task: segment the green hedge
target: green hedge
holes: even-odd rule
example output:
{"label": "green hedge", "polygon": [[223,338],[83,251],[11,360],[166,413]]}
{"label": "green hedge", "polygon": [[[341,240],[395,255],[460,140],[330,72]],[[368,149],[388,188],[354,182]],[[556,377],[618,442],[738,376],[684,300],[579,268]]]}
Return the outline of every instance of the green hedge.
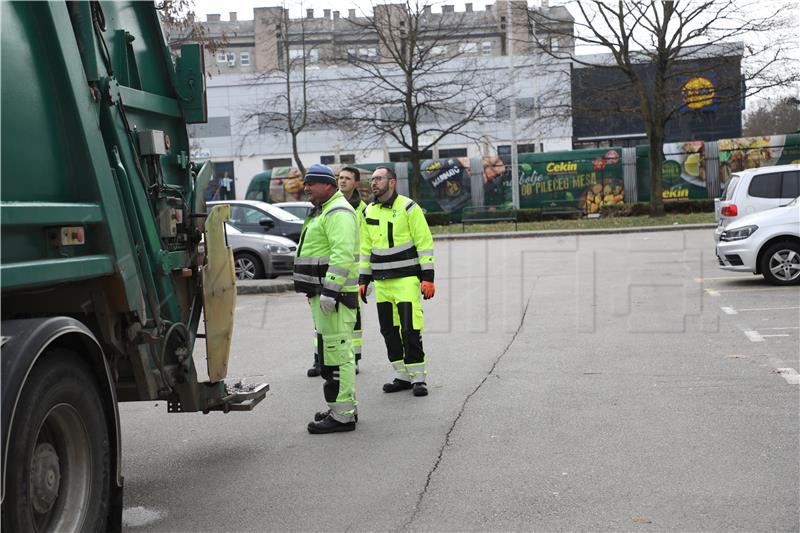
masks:
{"label": "green hedge", "polygon": [[[642,202],[614,205],[607,205],[600,208],[600,215],[607,218],[650,215],[650,203]],[[714,212],[714,201],[708,199],[667,202],[664,205],[665,212],[683,214],[691,213]],[[537,208],[525,208],[518,211],[518,222],[529,222],[538,221],[549,218],[580,218],[581,214],[577,211],[573,213],[553,212],[547,209]],[[460,222],[462,213],[426,212],[425,216],[430,226],[443,226]]]}
{"label": "green hedge", "polygon": [[[702,199],[700,200],[693,200],[669,202],[664,202],[664,209],[665,213],[675,213],[680,214],[714,212],[714,201],[710,199]],[[601,206],[600,213],[602,217],[620,217],[649,215],[651,211],[650,203],[642,202],[613,205]]]}

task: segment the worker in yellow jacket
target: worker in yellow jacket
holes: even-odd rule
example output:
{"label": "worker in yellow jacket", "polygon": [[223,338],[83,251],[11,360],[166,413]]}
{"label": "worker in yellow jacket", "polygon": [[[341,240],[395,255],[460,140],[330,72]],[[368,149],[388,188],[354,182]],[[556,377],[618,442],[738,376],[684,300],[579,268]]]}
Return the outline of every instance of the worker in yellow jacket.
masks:
{"label": "worker in yellow jacket", "polygon": [[348,431],[354,430],[357,421],[355,391],[355,359],[352,344],[352,339],[358,305],[357,288],[359,237],[357,214],[337,188],[337,182],[332,170],[325,165],[315,164],[309,168],[304,178],[304,191],[315,207],[306,219],[297,248],[293,277],[296,292],[304,293],[309,298],[321,362],[321,375],[325,380],[323,391],[329,409],[317,413],[308,425],[308,431],[315,434]]}
{"label": "worker in yellow jacket", "polygon": [[433,239],[422,209],[416,202],[396,192],[397,177],[390,167],[378,167],[373,173],[370,184],[375,200],[365,208],[361,228],[361,237],[359,271],[359,291],[362,301],[366,303],[369,284],[374,281],[380,329],[385,341],[389,360],[395,372],[395,380],[383,385],[384,392],[390,393],[411,389],[416,397],[428,395],[426,359],[422,343],[424,324],[420,293],[427,300],[435,295]]}

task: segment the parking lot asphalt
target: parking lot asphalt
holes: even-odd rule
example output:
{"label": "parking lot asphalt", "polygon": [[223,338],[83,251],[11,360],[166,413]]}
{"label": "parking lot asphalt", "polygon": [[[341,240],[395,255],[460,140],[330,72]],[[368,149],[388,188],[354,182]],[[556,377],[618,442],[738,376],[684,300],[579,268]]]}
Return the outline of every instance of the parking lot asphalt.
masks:
{"label": "parking lot asphalt", "polygon": [[[465,240],[437,243],[437,295],[424,304],[429,397],[382,393],[381,385],[392,377],[378,325],[374,300],[363,309],[364,356],[357,382],[360,420],[356,432],[327,436],[309,435],[305,426],[315,411],[324,408],[321,380],[306,377],[313,346],[313,323],[304,296],[292,293],[241,296],[237,301],[228,379],[271,383],[267,398],[252,413],[170,414],[163,402],[138,402],[120,405],[125,479],[125,530],[134,532],[229,531],[798,531],[800,481],[798,405],[800,358],[800,289],[769,286],[761,277],[718,269],[711,230],[545,238]],[[200,374],[206,366],[202,344],[192,354]]]}
{"label": "parking lot asphalt", "polygon": [[[494,239],[509,239],[559,237],[577,235],[604,235],[630,233],[657,232],[716,228],[716,224],[693,224],[681,225],[622,228],[610,228],[575,230],[522,231],[501,233],[476,233],[441,235],[434,235],[434,241],[448,241]],[[237,294],[264,294],[284,292],[293,290],[293,284],[290,276],[282,276],[275,279],[265,279],[237,281]]]}

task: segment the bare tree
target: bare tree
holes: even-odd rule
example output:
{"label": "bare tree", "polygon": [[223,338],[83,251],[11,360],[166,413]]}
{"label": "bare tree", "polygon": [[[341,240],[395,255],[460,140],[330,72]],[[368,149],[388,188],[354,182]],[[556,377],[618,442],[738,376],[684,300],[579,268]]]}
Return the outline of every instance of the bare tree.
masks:
{"label": "bare tree", "polygon": [[348,52],[348,60],[360,74],[358,82],[350,85],[345,113],[338,117],[342,124],[350,122],[368,138],[378,141],[389,138],[408,151],[413,171],[410,181],[411,197],[419,198],[422,160],[425,154],[446,137],[456,135],[473,138],[466,130],[469,124],[488,118],[493,84],[489,76],[483,74],[478,60],[466,57],[474,51],[462,45],[465,41],[464,17],[452,12],[444,14],[431,12],[432,5],[426,1],[407,0],[401,4],[374,5],[371,15],[352,20],[354,38],[362,40],[364,44]]}
{"label": "bare tree", "polygon": [[746,119],[743,133],[747,136],[759,136],[794,133],[800,132],[800,100],[794,97],[786,97],[773,101],[768,101],[756,109],[750,112]]}
{"label": "bare tree", "polygon": [[192,8],[194,0],[163,0],[156,3],[156,8],[163,27],[167,34],[167,40],[171,49],[175,49],[183,44],[192,43],[202,44],[207,51],[212,54],[221,49],[228,43],[227,36],[223,33],[217,36],[212,36],[209,32],[207,26],[196,21],[196,15]]}
{"label": "bare tree", "polygon": [[[615,95],[618,100],[626,101],[629,111],[638,113],[644,123],[650,148],[650,169],[651,211],[654,216],[663,215],[662,176],[663,147],[667,123],[678,115],[685,103],[673,95],[680,94],[683,79],[698,74],[697,59],[736,55],[741,57],[743,68],[739,87],[745,87],[745,95],[738,91],[729,92],[727,97],[739,99],[771,88],[785,86],[798,80],[797,66],[786,53],[787,40],[780,38],[781,31],[790,28],[791,22],[784,14],[793,12],[792,4],[779,6],[746,0],[619,0],[615,2],[600,0],[584,0],[567,3],[576,18],[574,35],[565,34],[561,20],[550,17],[546,11],[531,11],[531,17],[537,48],[554,57],[572,60],[575,64],[611,70],[632,90],[632,100]],[[605,52],[603,56],[581,56],[572,51],[565,51],[560,44],[573,37],[578,45],[590,46]],[[708,97],[714,88],[684,86],[682,90],[697,93],[688,95],[698,98]],[[724,97],[718,90],[716,98]]]}
{"label": "bare tree", "polygon": [[270,83],[279,83],[282,87],[278,90],[270,91],[264,99],[259,101],[258,105],[245,111],[242,115],[242,123],[255,124],[258,133],[285,133],[290,137],[293,158],[298,169],[304,176],[306,168],[299,154],[298,139],[302,133],[321,120],[321,114],[313,110],[313,101],[310,95],[309,86],[312,80],[309,75],[309,63],[312,56],[318,52],[314,45],[308,43],[306,37],[306,22],[302,18],[293,23],[289,19],[289,10],[283,5],[277,35],[277,49],[278,59],[277,66],[255,74],[252,81],[253,86],[263,86]]}

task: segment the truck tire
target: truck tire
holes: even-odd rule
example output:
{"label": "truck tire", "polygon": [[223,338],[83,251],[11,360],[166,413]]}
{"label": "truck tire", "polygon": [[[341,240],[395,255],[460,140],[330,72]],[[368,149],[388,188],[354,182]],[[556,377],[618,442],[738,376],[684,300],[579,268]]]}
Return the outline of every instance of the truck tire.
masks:
{"label": "truck tire", "polygon": [[111,484],[109,435],[98,383],[87,363],[70,351],[54,348],[43,355],[34,367],[21,393],[12,428],[7,467],[6,496],[2,511],[2,527],[4,531],[28,532],[39,531],[105,531]]}
{"label": "truck tire", "polygon": [[794,285],[800,283],[800,246],[796,242],[786,241],[771,244],[762,254],[761,259],[760,270],[766,281],[774,285]]}
{"label": "truck tire", "polygon": [[235,253],[234,262],[235,274],[237,280],[241,280],[260,279],[264,277],[264,269],[259,258],[248,252],[241,252],[236,254]]}

